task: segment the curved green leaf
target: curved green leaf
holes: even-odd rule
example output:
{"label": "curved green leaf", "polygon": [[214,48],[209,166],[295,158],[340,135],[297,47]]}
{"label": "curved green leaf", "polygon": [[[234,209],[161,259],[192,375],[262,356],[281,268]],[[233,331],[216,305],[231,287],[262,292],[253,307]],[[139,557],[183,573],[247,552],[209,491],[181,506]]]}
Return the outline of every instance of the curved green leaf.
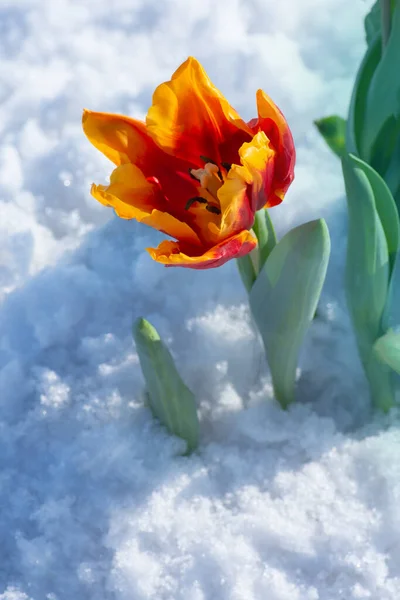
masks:
{"label": "curved green leaf", "polygon": [[[400,119],[398,119],[396,125],[397,140],[395,147],[389,147],[389,152],[391,149],[390,160],[388,166],[383,176],[391,191],[397,206],[399,213],[400,211]],[[383,139],[382,144],[383,146]]]}
{"label": "curved green leaf", "polygon": [[400,110],[399,93],[400,95],[400,3],[397,3],[393,13],[390,37],[386,47],[373,75],[369,88],[365,118],[366,125],[364,133],[363,147],[367,161],[370,162],[371,152],[375,142],[386,121],[392,116],[398,118]]}
{"label": "curved green leaf", "polygon": [[364,23],[367,44],[370,45],[374,40],[376,36],[380,34],[381,28],[381,15],[380,4],[381,0],[377,0],[365,18]]}
{"label": "curved green leaf", "polygon": [[[253,261],[249,253],[237,259],[236,258],[236,262],[243,284],[249,293],[255,281],[257,276]],[[258,252],[257,247],[251,252]]]}
{"label": "curved green leaf", "polygon": [[400,225],[398,212],[392,195],[388,186],[381,176],[369,165],[355,156],[351,156],[350,159],[354,168],[358,169],[366,175],[373,197],[373,201],[385,234],[391,267],[392,267],[396,256],[400,246]]}
{"label": "curved green leaf", "polygon": [[346,272],[346,287],[347,299],[356,335],[359,352],[371,389],[373,400],[376,406],[385,410],[392,406],[394,399],[389,370],[377,362],[373,349],[374,342],[382,333],[381,323],[387,297],[389,277],[389,255],[385,232],[377,211],[374,190],[369,177],[370,173],[358,158],[350,155],[342,159],[342,164],[348,203],[348,238]]}
{"label": "curved green leaf", "polygon": [[255,219],[253,226],[253,230],[258,242],[257,246],[253,251],[246,255],[237,259],[237,264],[240,276],[247,292],[250,292],[259,272],[274,246],[276,245],[276,236],[274,228],[267,209],[262,209],[256,212]]}
{"label": "curved green leaf", "polygon": [[386,304],[384,314],[383,326],[385,330],[389,328],[400,328],[400,251],[396,257],[390,281]]}
{"label": "curved green leaf", "polygon": [[192,451],[198,446],[199,426],[194,395],[181,379],[177,371],[172,357],[156,330],[147,320],[140,318],[134,324],[133,333],[142,370],[145,379],[148,399],[150,407],[153,413],[167,428],[171,433],[184,439],[187,443],[188,452]]}
{"label": "curved green leaf", "polygon": [[374,350],[379,360],[387,365],[396,372],[400,374],[400,333],[392,330],[389,330],[386,334],[377,340],[374,345]]}
{"label": "curved green leaf", "polygon": [[368,48],[363,60],[358,71],[352,94],[347,122],[346,139],[346,148],[349,153],[352,153],[364,158],[364,154],[363,136],[365,128],[365,117],[368,92],[372,78],[381,58],[381,48],[380,37],[377,37]]}
{"label": "curved green leaf", "polygon": [[[384,123],[374,143],[370,153],[371,158],[370,161],[371,166],[389,182],[386,176],[393,160],[394,154],[396,160],[394,169],[399,166],[399,157],[395,147],[400,143],[400,117],[396,117],[392,114]],[[400,181],[400,171],[396,175],[396,181],[391,190],[395,189]]]}
{"label": "curved green leaf", "polygon": [[[365,18],[364,23],[367,44],[370,45],[374,42],[376,36],[380,35],[381,31],[381,0],[376,0],[370,11]],[[391,10],[393,13],[394,7],[395,9],[396,0],[391,0]]]}
{"label": "curved green leaf", "polygon": [[337,156],[341,157],[345,151],[346,138],[346,121],[341,117],[336,115],[319,119],[314,122],[318,130],[330,148]]}
{"label": "curved green leaf", "polygon": [[267,209],[262,209],[256,213],[253,229],[258,241],[259,255],[259,271],[261,269],[272,250],[275,246],[277,242],[275,231],[269,213]]}
{"label": "curved green leaf", "polygon": [[306,332],[313,318],[325,277],[330,251],[329,231],[323,219],[304,224],[288,232],[273,249],[258,276],[249,295],[251,310],[263,340],[270,369],[276,397],[282,406],[286,407],[294,400],[295,380],[299,350]]}

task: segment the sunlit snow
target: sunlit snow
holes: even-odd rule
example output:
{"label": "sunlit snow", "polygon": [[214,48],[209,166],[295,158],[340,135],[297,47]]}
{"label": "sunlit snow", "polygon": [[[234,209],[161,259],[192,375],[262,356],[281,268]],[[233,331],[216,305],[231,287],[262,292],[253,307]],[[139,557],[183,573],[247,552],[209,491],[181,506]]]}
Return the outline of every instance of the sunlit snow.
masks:
{"label": "sunlit snow", "polygon": [[[346,240],[346,208],[340,166],[313,128],[313,120],[330,113],[346,114],[354,76],[365,48],[362,20],[371,3],[360,0],[113,0],[0,0],[0,600],[398,600],[400,594],[400,441],[398,413],[373,417],[344,302],[342,279]],[[285,413],[275,403],[264,355],[249,315],[246,295],[233,262],[215,270],[166,269],[151,260],[144,249],[163,238],[144,225],[120,220],[89,196],[90,182],[105,182],[112,166],[85,139],[80,124],[83,107],[144,117],[155,85],[167,79],[188,54],[198,57],[215,83],[246,120],[255,115],[255,91],[261,86],[284,111],[295,136],[298,156],[295,181],[283,204],[270,212],[279,234],[306,220],[325,216],[332,235],[332,257],[318,315],[306,339],[299,366],[298,403]],[[143,381],[131,334],[132,322],[139,314],[151,320],[169,345],[184,380],[196,394],[201,422],[201,444],[195,456],[182,457],[183,442],[168,435],[143,405]]]}

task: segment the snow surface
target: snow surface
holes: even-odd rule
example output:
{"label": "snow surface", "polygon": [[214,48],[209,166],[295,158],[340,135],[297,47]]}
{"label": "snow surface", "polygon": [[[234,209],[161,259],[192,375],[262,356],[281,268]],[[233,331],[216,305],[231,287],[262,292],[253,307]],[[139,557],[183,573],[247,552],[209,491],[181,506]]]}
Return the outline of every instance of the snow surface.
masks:
{"label": "snow surface", "polygon": [[[397,600],[400,596],[400,414],[371,416],[367,389],[357,358],[343,297],[342,278],[346,236],[346,211],[339,165],[312,127],[313,119],[332,113],[345,114],[356,68],[364,51],[362,19],[371,4],[358,0],[165,0],[0,0],[0,365],[0,600]],[[84,138],[80,123],[82,107],[144,116],[154,87],[169,76],[190,53],[201,60],[214,81],[246,119],[254,116],[256,88],[263,87],[285,112],[296,138],[298,157],[295,181],[283,205],[270,212],[280,234],[304,220],[325,216],[331,229],[333,252],[318,319],[313,323],[302,354],[297,404],[285,414],[275,403],[261,346],[250,320],[244,291],[234,263],[206,272],[165,268],[152,262],[144,249],[163,237],[138,223],[119,220],[89,196],[89,183],[105,181],[111,166]],[[200,450],[190,458],[181,457],[182,442],[168,435],[142,404],[142,377],[129,328],[139,314],[151,320],[171,347],[182,375],[197,395],[202,433]]]}

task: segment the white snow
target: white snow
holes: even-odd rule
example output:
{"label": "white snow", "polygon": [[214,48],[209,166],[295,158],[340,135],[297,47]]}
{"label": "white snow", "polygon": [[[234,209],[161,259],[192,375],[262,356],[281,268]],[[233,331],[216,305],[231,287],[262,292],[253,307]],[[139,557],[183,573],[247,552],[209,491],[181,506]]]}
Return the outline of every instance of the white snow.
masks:
{"label": "white snow", "polygon": [[[342,283],[346,227],[345,202],[339,164],[312,127],[312,120],[331,113],[345,114],[355,72],[364,51],[362,20],[371,2],[338,0],[166,0],[0,0],[0,600],[397,600],[400,596],[400,415],[396,410],[386,417],[372,414],[346,311]],[[319,314],[306,340],[299,368],[298,403],[285,413],[275,403],[262,349],[249,316],[246,297],[234,263],[206,272],[165,268],[152,262],[144,249],[163,237],[138,223],[119,220],[89,196],[89,183],[105,181],[112,167],[83,137],[80,122],[83,107],[144,117],[155,85],[168,78],[182,60],[192,54],[202,61],[213,80],[246,119],[254,116],[256,88],[263,87],[285,112],[296,138],[298,157],[295,181],[283,205],[270,212],[279,234],[301,222],[324,215],[331,229],[333,252]],[[143,381],[131,334],[132,321],[141,314],[150,320],[169,344],[184,379],[196,394],[201,422],[201,446],[194,456],[182,458],[183,442],[168,435],[143,405]]]}

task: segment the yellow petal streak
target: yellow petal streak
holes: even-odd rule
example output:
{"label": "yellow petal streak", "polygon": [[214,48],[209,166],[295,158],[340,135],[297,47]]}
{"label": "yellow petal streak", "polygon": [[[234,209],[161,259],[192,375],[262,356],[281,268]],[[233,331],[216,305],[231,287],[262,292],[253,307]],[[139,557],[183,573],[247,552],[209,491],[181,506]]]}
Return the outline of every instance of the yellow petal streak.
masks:
{"label": "yellow petal streak", "polygon": [[255,135],[251,141],[243,144],[239,150],[241,165],[232,165],[224,183],[218,191],[218,197],[222,213],[220,231],[220,235],[224,237],[244,228],[251,228],[254,217],[254,206],[249,206],[248,195],[248,187],[251,186],[254,202],[260,194],[264,194],[264,182],[270,161],[274,159],[274,151],[265,133],[261,131]]}
{"label": "yellow petal streak", "polygon": [[242,165],[246,168],[251,177],[252,185],[252,206],[260,208],[268,204],[266,182],[268,175],[272,181],[273,169],[273,163],[275,156],[275,151],[272,147],[268,138],[263,131],[259,131],[250,143],[244,143],[239,150],[239,154]]}
{"label": "yellow petal streak", "polygon": [[252,185],[261,186],[264,178],[263,175],[269,162],[274,158],[275,152],[271,145],[269,140],[263,131],[259,131],[253,138],[251,142],[243,144],[239,150],[239,156],[242,164],[251,175]]}

